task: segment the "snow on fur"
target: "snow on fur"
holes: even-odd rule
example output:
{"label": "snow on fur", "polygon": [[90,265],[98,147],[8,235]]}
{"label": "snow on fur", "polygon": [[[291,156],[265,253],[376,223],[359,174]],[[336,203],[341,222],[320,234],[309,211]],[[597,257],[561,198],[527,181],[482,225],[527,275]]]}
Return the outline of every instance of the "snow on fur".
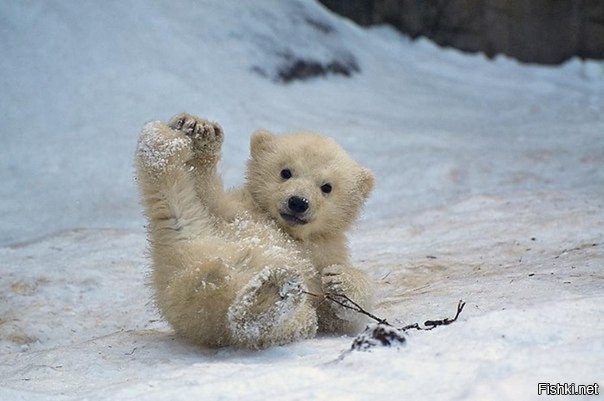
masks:
{"label": "snow on fur", "polygon": [[155,171],[163,170],[169,167],[169,158],[190,146],[190,141],[187,137],[177,136],[168,141],[162,138],[161,131],[166,129],[160,121],[153,121],[145,124],[140,135],[137,148],[137,157],[145,167]]}

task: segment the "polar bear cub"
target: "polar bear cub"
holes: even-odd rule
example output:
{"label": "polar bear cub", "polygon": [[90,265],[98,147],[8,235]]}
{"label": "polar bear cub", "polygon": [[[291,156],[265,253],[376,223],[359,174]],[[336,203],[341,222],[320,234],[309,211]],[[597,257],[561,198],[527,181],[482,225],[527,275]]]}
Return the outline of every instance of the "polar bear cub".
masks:
{"label": "polar bear cub", "polygon": [[148,223],[153,285],[155,300],[162,314],[179,334],[205,346],[217,347],[230,345],[248,348],[263,348],[314,336],[317,332],[353,334],[365,325],[364,316],[339,305],[308,294],[338,293],[346,295],[364,308],[371,309],[373,286],[366,273],[351,266],[345,233],[357,217],[373,186],[373,174],[350,158],[348,154],[332,140],[317,134],[304,133],[277,136],[265,131],[256,131],[251,138],[251,156],[248,162],[245,184],[240,189],[225,190],[217,171],[224,134],[220,125],[186,114],[178,114],[167,124],[157,121],[145,124],[139,139],[136,155],[137,178]]}

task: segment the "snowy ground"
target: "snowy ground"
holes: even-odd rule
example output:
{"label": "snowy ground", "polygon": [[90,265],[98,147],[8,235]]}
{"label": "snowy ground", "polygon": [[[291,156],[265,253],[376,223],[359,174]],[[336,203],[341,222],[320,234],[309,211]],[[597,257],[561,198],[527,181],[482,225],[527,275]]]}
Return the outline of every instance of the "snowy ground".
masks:
{"label": "snowy ground", "polygon": [[[308,1],[202,2],[69,2],[50,0],[42,2],[6,2],[0,5],[0,124],[1,130],[0,247],[0,400],[281,399],[548,399],[537,395],[537,382],[604,383],[604,63],[572,61],[558,68],[526,66],[504,58],[494,60],[437,48],[426,41],[410,42],[387,28],[361,29]],[[410,332],[405,348],[346,353],[353,338],[320,338],[258,352],[202,349],[177,340],[149,303],[143,222],[132,176],[132,157],[138,131],[146,120],[165,119],[182,110],[220,121],[227,134],[222,170],[229,186],[241,183],[250,132],[260,127],[277,131],[316,130],[332,136],[376,174],[379,184],[351,238],[354,260],[380,283],[381,301],[375,313],[401,325],[453,315],[459,298],[468,303],[459,321],[430,332]],[[350,78],[333,76],[283,85],[270,80],[289,59],[284,54],[325,62],[354,58],[361,71]]]}

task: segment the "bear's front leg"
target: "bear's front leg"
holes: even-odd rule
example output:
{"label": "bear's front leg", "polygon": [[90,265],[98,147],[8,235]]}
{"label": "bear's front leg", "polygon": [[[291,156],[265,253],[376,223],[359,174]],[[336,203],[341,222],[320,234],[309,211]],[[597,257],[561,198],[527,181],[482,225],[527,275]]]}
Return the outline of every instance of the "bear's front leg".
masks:
{"label": "bear's front leg", "polygon": [[[372,283],[368,276],[364,271],[344,265],[337,264],[325,267],[321,273],[322,286],[324,294],[335,294],[344,295],[368,312],[373,306],[373,300],[374,292]],[[356,334],[363,329],[367,321],[367,317],[360,313],[331,301],[327,300],[318,307],[319,315],[319,326],[321,331],[329,333],[335,333]]]}
{"label": "bear's front leg", "polygon": [[187,163],[194,181],[196,191],[201,202],[214,214],[221,214],[216,212],[224,200],[225,193],[221,179],[217,172],[217,165],[221,155],[221,149],[224,139],[224,133],[221,127],[216,123],[186,113],[182,113],[173,117],[168,124],[172,129],[182,133],[192,141],[192,156]]}
{"label": "bear's front leg", "polygon": [[209,215],[200,204],[188,163],[194,157],[193,144],[191,138],[159,121],[146,123],[139,138],[136,156],[137,179],[139,184],[146,213],[149,219],[149,230],[152,240],[157,244],[171,244],[176,240],[193,238],[206,231],[209,224]]}

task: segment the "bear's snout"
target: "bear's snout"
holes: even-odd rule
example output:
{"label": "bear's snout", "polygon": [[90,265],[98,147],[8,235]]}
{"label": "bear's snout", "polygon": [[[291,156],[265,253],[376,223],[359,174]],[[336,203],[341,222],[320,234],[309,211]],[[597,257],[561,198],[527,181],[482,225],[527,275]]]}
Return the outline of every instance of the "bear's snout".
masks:
{"label": "bear's snout", "polygon": [[309,201],[305,198],[297,196],[291,196],[288,200],[287,204],[290,211],[297,214],[301,214],[307,211],[309,207]]}

